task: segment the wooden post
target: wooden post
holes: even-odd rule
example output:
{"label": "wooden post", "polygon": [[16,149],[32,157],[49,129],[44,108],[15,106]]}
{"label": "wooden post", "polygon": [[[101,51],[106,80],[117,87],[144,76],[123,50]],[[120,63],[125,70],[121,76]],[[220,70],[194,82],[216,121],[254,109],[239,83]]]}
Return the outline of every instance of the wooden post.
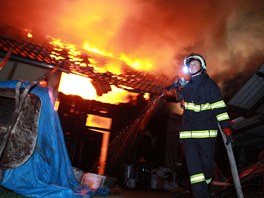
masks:
{"label": "wooden post", "polygon": [[103,132],[103,136],[102,140],[101,151],[99,161],[98,174],[100,175],[104,175],[105,173],[105,169],[107,157],[108,147],[109,142],[110,132]]}

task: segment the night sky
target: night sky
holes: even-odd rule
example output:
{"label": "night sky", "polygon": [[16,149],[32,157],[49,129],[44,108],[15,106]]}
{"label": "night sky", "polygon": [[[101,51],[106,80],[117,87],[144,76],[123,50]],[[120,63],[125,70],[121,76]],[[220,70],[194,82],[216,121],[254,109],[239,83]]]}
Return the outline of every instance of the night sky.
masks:
{"label": "night sky", "polygon": [[136,58],[146,58],[152,60],[155,70],[162,72],[172,78],[181,72],[183,58],[190,53],[199,53],[205,57],[208,69],[208,73],[218,84],[222,90],[224,96],[231,97],[246,82],[264,61],[264,1],[260,0],[194,0],[190,1],[182,0],[153,0],[149,1],[137,0],[88,0],[29,0],[25,2],[20,0],[1,0],[0,24],[7,24],[22,28],[27,28],[38,34],[48,34],[81,45],[84,41],[88,41],[97,47],[115,54],[123,53]]}

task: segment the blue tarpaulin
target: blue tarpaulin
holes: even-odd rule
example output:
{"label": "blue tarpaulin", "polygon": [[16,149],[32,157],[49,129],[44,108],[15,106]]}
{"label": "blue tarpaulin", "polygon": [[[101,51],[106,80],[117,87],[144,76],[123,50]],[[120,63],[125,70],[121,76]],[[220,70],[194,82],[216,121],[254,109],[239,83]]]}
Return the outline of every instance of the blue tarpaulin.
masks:
{"label": "blue tarpaulin", "polygon": [[[41,109],[38,126],[38,133],[36,145],[33,153],[27,162],[16,168],[3,170],[3,173],[0,185],[17,193],[29,197],[54,197],[58,198],[63,197],[71,198],[80,197],[90,197],[94,195],[94,192],[90,190],[88,186],[83,186],[76,180],[68,154],[64,140],[63,133],[58,114],[54,109],[52,90],[48,88],[46,88],[39,86],[35,86],[31,92],[39,97],[41,101]],[[15,88],[18,81],[12,81],[0,81],[0,88]]]}

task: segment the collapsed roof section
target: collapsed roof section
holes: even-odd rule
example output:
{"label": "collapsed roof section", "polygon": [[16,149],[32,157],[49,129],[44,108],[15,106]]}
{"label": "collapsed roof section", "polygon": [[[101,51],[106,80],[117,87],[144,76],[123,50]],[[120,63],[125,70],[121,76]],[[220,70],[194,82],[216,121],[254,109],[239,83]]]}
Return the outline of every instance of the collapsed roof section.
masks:
{"label": "collapsed roof section", "polygon": [[230,105],[240,110],[242,114],[253,114],[257,113],[260,114],[264,114],[264,64],[259,67],[259,68],[255,73],[246,83],[238,92],[229,102],[229,106]]}
{"label": "collapsed roof section", "polygon": [[236,131],[240,131],[236,135],[240,146],[246,147],[252,149],[260,150],[264,149],[264,143],[263,145],[264,137],[264,132],[263,134],[264,128],[264,63],[258,69],[245,84],[235,95],[228,103],[229,107],[230,107],[231,111],[236,111],[240,116],[236,119],[233,120],[232,128]]}
{"label": "collapsed roof section", "polygon": [[[96,89],[99,96],[112,90],[111,89],[110,85],[114,85],[125,90],[132,92],[140,93],[161,94],[164,90],[171,82],[168,77],[158,72],[153,72],[137,71],[126,65],[125,70],[120,74],[116,74],[109,72],[100,73],[93,67],[89,60],[90,54],[84,53],[78,54],[78,62],[73,60],[72,59],[72,55],[67,48],[58,49],[51,44],[48,39],[36,40],[28,38],[24,35],[20,35],[12,30],[12,33],[9,34],[10,29],[1,27],[0,36],[0,57],[4,57],[11,48],[12,52],[10,59],[16,61],[21,62],[40,67],[47,68],[51,68],[58,67],[58,71],[61,71],[81,75],[92,79],[92,82]],[[53,57],[54,53],[59,59]]]}

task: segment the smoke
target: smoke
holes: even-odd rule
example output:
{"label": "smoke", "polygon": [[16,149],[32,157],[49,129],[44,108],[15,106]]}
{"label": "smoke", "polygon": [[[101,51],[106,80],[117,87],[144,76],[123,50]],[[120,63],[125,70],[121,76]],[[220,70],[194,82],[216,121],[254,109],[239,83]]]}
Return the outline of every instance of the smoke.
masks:
{"label": "smoke", "polygon": [[[264,2],[260,0],[249,1],[245,0],[204,0],[202,3],[198,1],[172,0],[154,0],[150,1],[138,0],[88,0],[29,0],[25,2],[18,0],[1,0],[0,22],[24,28],[29,28],[35,32],[61,38],[80,45],[86,41],[99,48],[116,54],[123,53],[136,58],[151,59],[156,69],[172,78],[181,72],[183,57],[193,52],[202,54],[206,59],[209,75],[217,81],[227,95],[244,83],[244,79],[248,79],[263,62],[264,58]],[[233,86],[229,87],[231,81]]]}
{"label": "smoke", "polygon": [[[0,14],[1,18],[1,22],[24,28],[32,29],[36,33],[47,34],[72,41],[79,42],[83,42],[85,39],[96,44],[106,43],[118,30],[118,26],[122,23],[130,6],[130,5],[119,0],[114,0],[110,2],[106,0],[98,0],[100,1],[92,0],[87,1],[85,0],[29,0],[25,3],[19,0],[15,0],[11,2],[6,0],[3,0],[1,4],[2,12]],[[98,42],[98,38],[103,41]]]}

